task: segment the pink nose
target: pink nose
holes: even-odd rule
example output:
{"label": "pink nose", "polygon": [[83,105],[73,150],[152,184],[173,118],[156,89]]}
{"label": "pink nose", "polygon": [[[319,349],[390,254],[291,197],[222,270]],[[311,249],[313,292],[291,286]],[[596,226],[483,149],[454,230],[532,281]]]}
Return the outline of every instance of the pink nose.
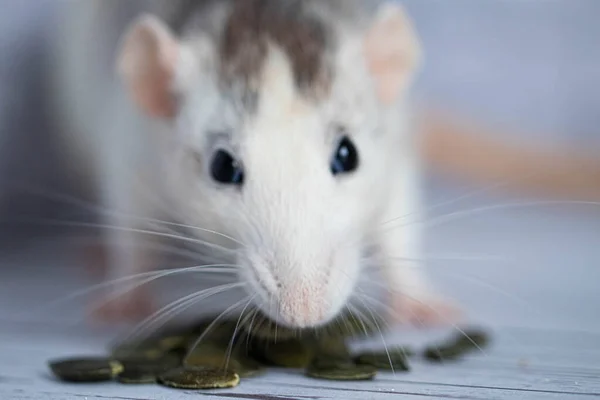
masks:
{"label": "pink nose", "polygon": [[324,291],[322,287],[314,287],[304,284],[296,284],[281,289],[279,297],[279,314],[284,323],[296,328],[303,328],[316,326],[325,322],[326,312],[328,308],[328,304],[324,295]]}

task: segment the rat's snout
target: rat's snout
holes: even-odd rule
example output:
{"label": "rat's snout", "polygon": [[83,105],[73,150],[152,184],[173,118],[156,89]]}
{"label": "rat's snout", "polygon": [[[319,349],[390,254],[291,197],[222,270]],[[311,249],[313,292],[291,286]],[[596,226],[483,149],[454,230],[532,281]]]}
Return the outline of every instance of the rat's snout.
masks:
{"label": "rat's snout", "polygon": [[357,278],[351,268],[343,268],[352,264],[347,257],[281,257],[269,257],[269,262],[260,257],[249,257],[250,264],[245,267],[244,272],[252,271],[248,277],[250,286],[255,292],[254,298],[258,307],[271,318],[281,324],[293,328],[309,328],[326,324],[336,317],[347,302]]}
{"label": "rat's snout", "polygon": [[255,296],[258,306],[273,319],[286,326],[296,328],[303,328],[317,326],[325,323],[334,316],[336,312],[331,296],[332,291],[328,271],[332,267],[328,265],[316,269],[314,261],[305,261],[300,263],[273,259],[266,261],[259,257],[249,257],[249,270],[253,272],[250,277],[251,286],[260,296]]}
{"label": "rat's snout", "polygon": [[324,282],[311,282],[305,279],[303,279],[281,286],[278,293],[279,317],[286,325],[301,328],[316,326],[321,324],[327,322],[331,313],[331,305],[327,295],[327,289]]}

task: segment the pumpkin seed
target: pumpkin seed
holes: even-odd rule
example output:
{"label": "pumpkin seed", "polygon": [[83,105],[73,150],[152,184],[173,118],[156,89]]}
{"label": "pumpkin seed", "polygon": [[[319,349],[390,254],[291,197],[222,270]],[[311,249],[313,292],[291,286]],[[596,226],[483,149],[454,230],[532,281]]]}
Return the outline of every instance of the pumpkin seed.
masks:
{"label": "pumpkin seed", "polygon": [[180,389],[207,389],[232,388],[238,385],[240,381],[239,375],[229,370],[225,370],[220,368],[208,367],[182,367],[170,370],[159,375],[157,382],[162,385],[169,387]]}
{"label": "pumpkin seed", "polygon": [[393,348],[385,352],[365,352],[358,355],[353,359],[358,365],[370,365],[380,370],[408,371],[410,370],[405,349],[401,348]]}
{"label": "pumpkin seed", "polygon": [[49,366],[54,375],[64,381],[77,382],[84,382],[89,383],[107,381],[114,379],[116,375],[123,371],[123,365],[118,361],[106,358],[94,357],[88,358],[75,358],[55,360],[48,361]]}
{"label": "pumpkin seed", "polygon": [[437,362],[456,359],[475,349],[479,350],[480,349],[488,344],[489,338],[488,334],[481,330],[477,329],[471,329],[462,331],[465,332],[457,335],[443,343],[427,346],[424,351],[423,356],[428,360]]}

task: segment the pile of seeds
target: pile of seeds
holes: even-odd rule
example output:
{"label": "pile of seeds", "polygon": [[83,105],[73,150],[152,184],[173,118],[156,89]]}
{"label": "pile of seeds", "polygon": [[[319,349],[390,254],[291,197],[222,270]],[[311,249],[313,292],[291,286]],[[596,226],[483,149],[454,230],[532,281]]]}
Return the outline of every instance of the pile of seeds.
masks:
{"label": "pile of seeds", "polygon": [[[353,355],[345,343],[348,339],[358,336],[366,336],[373,333],[367,326],[354,318],[344,318],[342,323],[304,332],[290,330],[270,324],[250,329],[243,324],[239,326],[237,320],[216,323],[212,320],[201,321],[198,325],[175,332],[168,332],[134,343],[121,343],[114,347],[106,357],[81,357],[48,361],[50,369],[57,378],[70,382],[90,382],[115,381],[125,384],[160,384],[167,387],[183,389],[211,389],[236,387],[244,379],[264,373],[268,367],[290,368],[304,370],[306,376],[317,379],[345,381],[370,380],[381,370],[410,371],[408,357],[415,355],[412,350],[400,347],[381,352],[366,352]],[[478,349],[487,344],[487,335],[481,330],[469,330],[449,342],[427,347],[422,355],[428,360],[437,361],[455,359],[474,349]]]}

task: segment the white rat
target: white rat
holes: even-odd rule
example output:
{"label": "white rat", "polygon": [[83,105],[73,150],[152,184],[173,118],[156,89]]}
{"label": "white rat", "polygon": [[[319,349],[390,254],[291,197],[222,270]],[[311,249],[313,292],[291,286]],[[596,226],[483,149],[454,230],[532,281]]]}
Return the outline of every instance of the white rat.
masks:
{"label": "white rat", "polygon": [[[180,1],[119,2],[93,1],[73,3],[72,25],[58,57],[59,110],[73,155],[85,169],[85,182],[92,182],[107,208],[119,212],[108,216],[105,224],[121,229],[107,229],[109,279],[117,279],[156,268],[156,258],[144,249],[144,221],[127,215],[165,219],[161,207],[167,201],[183,223],[202,228],[193,232],[199,239],[237,250],[230,262],[239,265],[239,280],[246,283],[257,307],[279,323],[292,327],[311,327],[329,322],[342,311],[356,287],[367,250],[375,249],[397,318],[427,322],[444,321],[454,308],[436,294],[418,261],[420,233],[416,224],[391,229],[383,224],[403,216],[419,213],[419,162],[411,127],[407,93],[420,61],[419,43],[408,18],[397,3],[338,0],[266,0]],[[127,315],[139,308],[139,292],[120,299],[108,312]],[[114,79],[108,61],[116,43],[116,72]],[[114,27],[129,24],[123,36]]]}
{"label": "white rat", "polygon": [[[91,0],[72,3],[56,55],[57,115],[67,136],[64,143],[84,182],[96,189],[105,208],[119,212],[107,215],[106,240],[110,280],[145,272],[158,266],[157,258],[141,245],[149,238],[143,234],[145,219],[127,217],[133,215],[157,219],[177,217],[176,222],[201,228],[190,230],[198,239],[233,250],[229,263],[239,265],[238,275],[259,309],[281,324],[293,327],[319,326],[331,320],[343,310],[359,280],[366,251],[375,251],[379,270],[387,286],[389,305],[398,320],[424,323],[449,322],[457,315],[457,308],[435,292],[419,260],[421,236],[417,223],[395,225],[389,221],[422,214],[419,183],[420,160],[409,105],[410,84],[420,64],[420,45],[408,17],[396,2],[347,0],[223,0],[122,1]],[[440,143],[453,144],[455,136],[441,134],[428,144],[429,152],[448,166],[464,167],[465,155],[440,154]],[[141,292],[135,291],[105,309],[113,316],[130,315],[140,309]],[[508,152],[485,168],[485,157],[465,157],[483,164],[482,171],[498,171],[497,164]],[[462,145],[463,150],[477,153],[477,146]],[[164,216],[165,203],[171,214]]]}

